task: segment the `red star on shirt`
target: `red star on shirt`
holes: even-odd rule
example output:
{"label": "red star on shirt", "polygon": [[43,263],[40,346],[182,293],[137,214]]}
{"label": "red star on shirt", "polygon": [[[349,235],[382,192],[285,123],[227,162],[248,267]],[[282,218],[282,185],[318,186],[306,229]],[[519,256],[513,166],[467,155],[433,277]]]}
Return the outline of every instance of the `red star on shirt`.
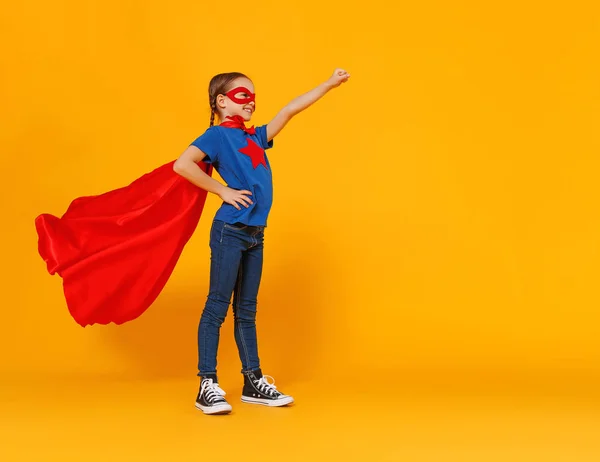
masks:
{"label": "red star on shirt", "polygon": [[248,145],[243,148],[239,149],[239,152],[243,153],[251,158],[253,167],[255,169],[261,164],[268,169],[265,158],[265,153],[263,149],[259,146],[250,138],[246,138]]}

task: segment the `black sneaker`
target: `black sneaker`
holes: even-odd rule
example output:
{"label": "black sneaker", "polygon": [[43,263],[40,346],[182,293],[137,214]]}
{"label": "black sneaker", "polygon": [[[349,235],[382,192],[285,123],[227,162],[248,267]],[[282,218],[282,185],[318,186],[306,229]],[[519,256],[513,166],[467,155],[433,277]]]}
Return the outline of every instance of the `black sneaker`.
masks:
{"label": "black sneaker", "polygon": [[225,414],[231,412],[232,408],[231,405],[222,397],[226,394],[212,378],[202,378],[201,385],[195,404],[196,408],[201,410],[206,414]]}
{"label": "black sneaker", "polygon": [[[241,398],[244,403],[260,404],[268,406],[283,406],[294,402],[293,397],[280,393],[274,385],[275,382],[273,378],[269,376],[263,376],[260,370],[257,370],[244,373],[244,386]],[[266,379],[268,377],[274,381],[271,383]]]}

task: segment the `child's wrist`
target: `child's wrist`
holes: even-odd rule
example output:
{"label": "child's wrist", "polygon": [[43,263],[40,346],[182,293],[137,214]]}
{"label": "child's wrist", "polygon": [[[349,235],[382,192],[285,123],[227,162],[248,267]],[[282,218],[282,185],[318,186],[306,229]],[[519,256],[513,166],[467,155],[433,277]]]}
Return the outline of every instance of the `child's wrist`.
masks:
{"label": "child's wrist", "polygon": [[227,188],[226,186],[222,184],[217,181],[218,185],[215,187],[214,192],[217,196],[221,197],[226,190]]}

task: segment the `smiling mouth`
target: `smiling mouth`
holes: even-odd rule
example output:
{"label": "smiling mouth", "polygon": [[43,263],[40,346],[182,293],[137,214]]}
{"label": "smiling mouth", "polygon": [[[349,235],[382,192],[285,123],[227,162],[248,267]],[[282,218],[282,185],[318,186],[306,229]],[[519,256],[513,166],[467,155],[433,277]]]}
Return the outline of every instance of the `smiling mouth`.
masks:
{"label": "smiling mouth", "polygon": [[246,108],[243,110],[251,114],[252,114],[253,110],[252,112],[252,109]]}

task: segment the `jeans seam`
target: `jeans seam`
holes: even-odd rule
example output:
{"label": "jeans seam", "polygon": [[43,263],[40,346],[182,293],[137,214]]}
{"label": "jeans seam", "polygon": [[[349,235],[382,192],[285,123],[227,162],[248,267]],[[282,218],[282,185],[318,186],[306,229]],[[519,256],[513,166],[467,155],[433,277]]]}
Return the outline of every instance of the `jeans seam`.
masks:
{"label": "jeans seam", "polygon": [[222,243],[223,239],[224,230],[225,228],[225,224],[224,224],[221,231],[220,240],[219,242]]}
{"label": "jeans seam", "polygon": [[[220,275],[220,266],[222,258],[222,248],[219,244],[216,254],[217,253],[218,257],[216,263],[215,269],[216,277],[216,281],[214,281],[214,286],[217,293],[218,293],[218,285],[220,281],[219,277]],[[204,362],[204,364],[202,364],[202,368],[206,367],[206,360],[207,362],[206,354],[207,350],[206,348],[207,336],[205,333],[203,336]],[[221,235],[220,244],[222,243],[223,230],[222,228]],[[214,250],[211,251],[214,253]],[[209,296],[210,299],[210,293]]]}
{"label": "jeans seam", "polygon": [[238,285],[238,294],[236,306],[235,308],[238,316],[237,315],[238,320],[237,325],[240,338],[242,342],[243,352],[246,359],[246,363],[249,368],[249,357],[247,347],[241,326],[239,315],[239,307],[241,299],[241,291],[243,275],[243,257],[240,263],[240,267]]}

